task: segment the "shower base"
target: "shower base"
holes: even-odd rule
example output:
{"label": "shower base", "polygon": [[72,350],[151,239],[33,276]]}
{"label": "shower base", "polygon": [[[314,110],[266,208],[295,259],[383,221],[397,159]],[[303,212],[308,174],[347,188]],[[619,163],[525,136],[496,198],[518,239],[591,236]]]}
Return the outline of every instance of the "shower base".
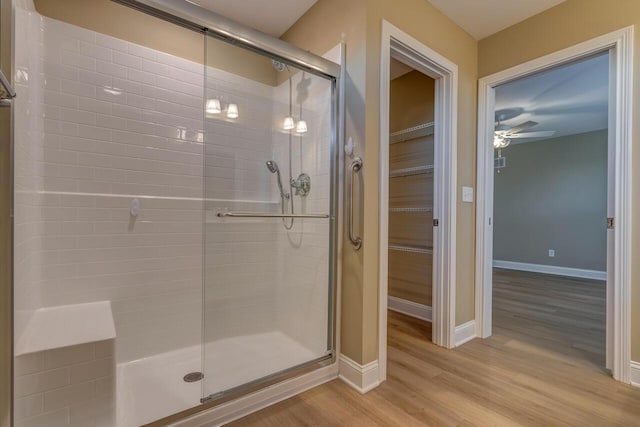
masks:
{"label": "shower base", "polygon": [[[119,427],[139,426],[198,405],[202,396],[229,389],[314,359],[323,355],[314,352],[280,331],[271,331],[262,333],[222,339],[205,344],[204,363],[202,356],[202,345],[193,346],[117,365],[117,418]],[[203,371],[205,379],[195,382],[186,382],[182,379],[187,372]]]}

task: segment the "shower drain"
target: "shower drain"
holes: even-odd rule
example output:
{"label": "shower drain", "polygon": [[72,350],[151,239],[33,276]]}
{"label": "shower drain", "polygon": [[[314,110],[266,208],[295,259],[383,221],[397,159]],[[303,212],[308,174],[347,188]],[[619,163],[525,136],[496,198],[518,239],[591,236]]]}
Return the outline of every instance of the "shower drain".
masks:
{"label": "shower drain", "polygon": [[196,382],[202,380],[204,376],[202,372],[193,372],[186,374],[182,379],[186,382]]}

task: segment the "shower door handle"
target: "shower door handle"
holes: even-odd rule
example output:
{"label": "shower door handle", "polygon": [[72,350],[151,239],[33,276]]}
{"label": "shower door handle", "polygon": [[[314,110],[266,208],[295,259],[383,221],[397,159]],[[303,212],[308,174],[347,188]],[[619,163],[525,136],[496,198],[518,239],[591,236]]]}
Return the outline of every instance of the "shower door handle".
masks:
{"label": "shower door handle", "polygon": [[350,166],[349,200],[349,211],[348,230],[349,238],[356,251],[360,249],[362,245],[362,238],[354,235],[354,222],[353,220],[354,216],[353,212],[354,210],[354,202],[353,198],[354,188],[355,174],[360,171],[363,165],[363,161],[360,157],[356,157],[352,162]]}

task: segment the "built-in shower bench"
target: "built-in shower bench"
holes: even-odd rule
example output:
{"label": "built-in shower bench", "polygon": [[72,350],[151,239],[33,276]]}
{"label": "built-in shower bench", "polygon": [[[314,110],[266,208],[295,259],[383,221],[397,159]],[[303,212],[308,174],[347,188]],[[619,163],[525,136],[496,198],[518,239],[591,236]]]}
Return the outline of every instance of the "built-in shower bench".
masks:
{"label": "built-in shower bench", "polygon": [[17,340],[15,352],[16,356],[47,350],[87,343],[112,339],[116,337],[114,321],[110,301],[95,302],[42,308],[35,310],[21,335]]}

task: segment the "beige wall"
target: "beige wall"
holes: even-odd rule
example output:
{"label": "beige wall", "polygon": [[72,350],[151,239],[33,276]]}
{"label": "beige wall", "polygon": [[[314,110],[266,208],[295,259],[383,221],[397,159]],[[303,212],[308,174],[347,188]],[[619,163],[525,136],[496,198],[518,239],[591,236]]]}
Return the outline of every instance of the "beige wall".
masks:
{"label": "beige wall", "polygon": [[[634,78],[633,105],[637,106],[640,101],[640,26],[640,2],[636,0],[569,0],[555,7],[480,41],[479,46],[479,76],[482,77],[593,38],[635,24],[634,57]],[[640,360],[640,259],[638,255],[640,248],[640,216],[634,213],[640,209],[640,194],[636,189],[632,196],[632,294],[632,360]],[[632,188],[640,189],[640,150],[633,150],[632,167]],[[633,120],[633,143],[636,147],[640,142],[640,135],[637,131],[640,125],[640,117],[636,111]]]}
{"label": "beige wall", "polygon": [[[347,83],[348,121],[346,135],[354,137],[360,154],[364,156],[362,212],[366,212],[362,224],[364,243],[362,250],[354,254],[349,244],[345,242],[343,262],[342,352],[359,363],[367,363],[378,358],[378,261],[379,239],[378,230],[379,176],[379,68],[382,18],[386,20],[457,64],[459,68],[458,163],[458,185],[474,186],[477,79],[477,43],[473,38],[424,0],[401,0],[393,2],[381,0],[347,0],[321,0],[300,19],[282,38],[312,52],[321,54],[340,41],[340,35],[344,32],[347,45],[347,71],[349,78]],[[474,204],[458,203],[457,230],[457,276],[456,323],[460,324],[474,318]]]}
{"label": "beige wall", "polygon": [[[206,41],[209,53],[205,59],[205,39],[204,35],[143,13],[109,0],[34,0],[37,11],[43,15],[78,26],[167,53],[198,63],[207,61],[207,65],[239,75],[256,81],[274,86],[276,85],[276,70],[272,67],[270,59],[257,54],[211,38]],[[210,54],[214,49],[216,54]]]}
{"label": "beige wall", "polygon": [[433,121],[434,115],[434,102],[435,80],[423,74],[418,71],[414,70],[391,81],[390,86],[389,113],[389,128],[390,132],[394,132],[424,123]]}
{"label": "beige wall", "polygon": [[140,12],[109,0],[34,0],[37,11],[43,15],[62,21],[144,46],[161,51],[196,62],[203,63],[204,59],[204,36],[198,33]]}
{"label": "beige wall", "polygon": [[[606,271],[607,231],[605,227],[607,214],[607,138],[608,130],[597,131],[525,143],[512,144],[501,152],[506,158],[506,167],[494,174],[494,208],[493,259],[497,260],[600,271]],[[555,257],[548,257],[548,249],[555,249]]]}

